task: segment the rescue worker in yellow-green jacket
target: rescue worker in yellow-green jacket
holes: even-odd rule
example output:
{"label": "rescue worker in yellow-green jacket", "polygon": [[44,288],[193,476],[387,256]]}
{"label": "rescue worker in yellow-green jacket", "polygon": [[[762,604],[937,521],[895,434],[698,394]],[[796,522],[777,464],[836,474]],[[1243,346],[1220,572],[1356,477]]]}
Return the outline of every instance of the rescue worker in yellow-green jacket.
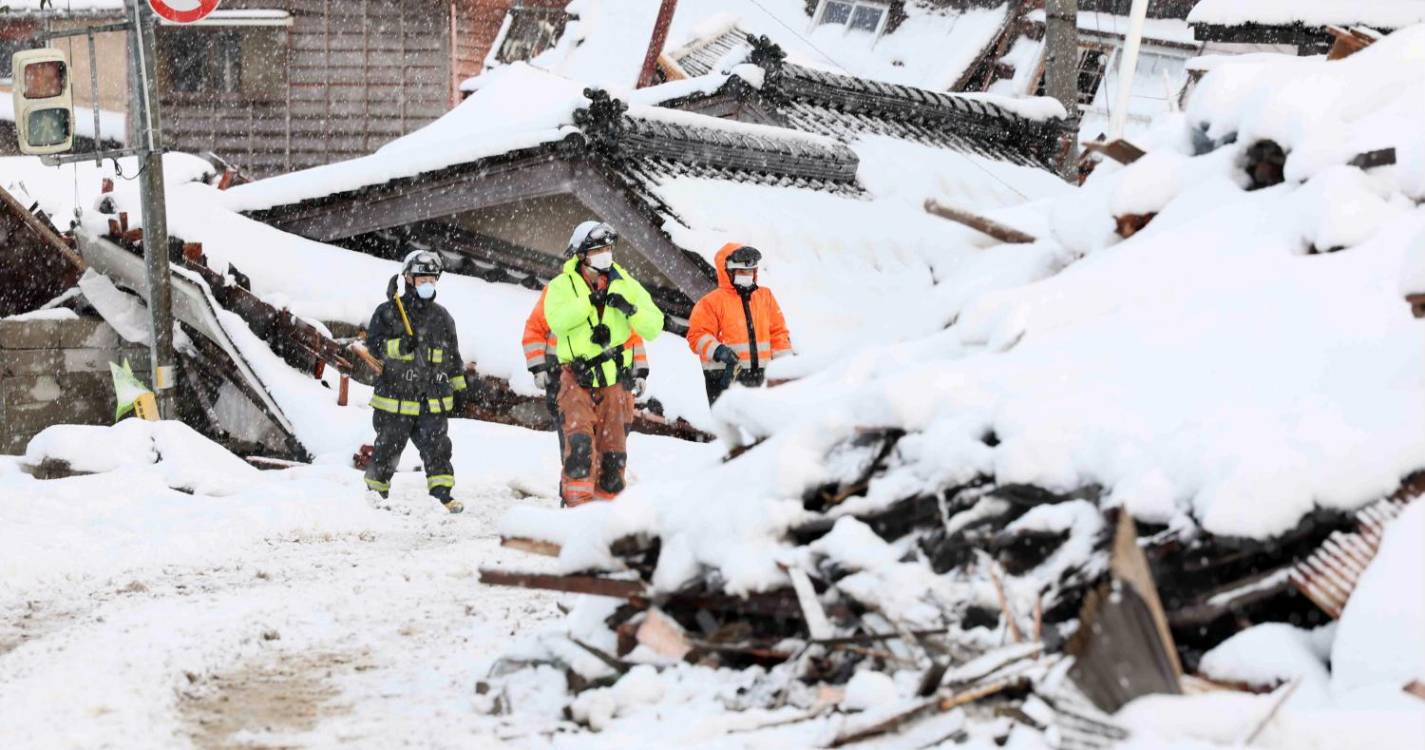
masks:
{"label": "rescue worker in yellow-green jacket", "polygon": [[375,383],[371,402],[376,439],[365,475],[366,486],[384,501],[388,496],[392,476],[408,439],[416,445],[423,462],[429,494],[441,502],[450,513],[461,513],[464,505],[452,497],[454,478],[451,441],[447,433],[448,417],[460,408],[466,385],[454,321],[448,311],[434,300],[436,283],[444,267],[440,257],[428,251],[416,251],[406,256],[401,274],[405,283],[404,293],[398,290],[395,276],[388,287],[388,300],[376,308],[367,331],[366,344],[370,352],[382,360],[383,368]]}
{"label": "rescue worker in yellow-green jacket", "polygon": [[618,235],[608,224],[590,221],[578,225],[571,236],[562,273],[547,284],[544,305],[545,318],[557,339],[560,384],[558,402],[564,433],[562,502],[570,507],[594,500],[613,500],[625,487],[627,429],[634,416],[634,389],[643,387],[635,367],[631,332],[649,342],[662,331],[663,315],[645,289],[612,259]]}

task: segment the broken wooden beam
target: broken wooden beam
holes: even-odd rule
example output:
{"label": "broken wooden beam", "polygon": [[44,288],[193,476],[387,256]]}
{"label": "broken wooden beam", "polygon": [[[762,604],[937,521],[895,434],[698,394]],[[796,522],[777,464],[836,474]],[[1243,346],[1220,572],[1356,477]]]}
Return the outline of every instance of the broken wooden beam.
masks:
{"label": "broken wooden beam", "polygon": [[1132,237],[1148,225],[1156,216],[1156,211],[1142,214],[1126,214],[1115,217],[1115,230],[1118,235],[1125,239]]}
{"label": "broken wooden beam", "polygon": [[956,222],[1007,244],[1029,244],[1036,241],[1035,237],[1012,227],[958,208],[945,205],[933,199],[927,199],[924,205],[925,211],[942,218]]}
{"label": "broken wooden beam", "polygon": [[1326,31],[1332,37],[1333,41],[1327,55],[1327,61],[1333,61],[1343,59],[1352,55],[1369,46],[1379,39],[1379,35],[1370,29],[1354,28],[1349,29],[1337,26],[1327,26]]}
{"label": "broken wooden beam", "polygon": [[41,216],[37,216],[4,189],[0,189],[0,246],[4,251],[0,256],[0,317],[24,313],[36,310],[74,286],[86,267],[84,262]]}
{"label": "broken wooden beam", "polygon": [[1403,691],[1421,700],[1425,700],[1425,683],[1418,679],[1412,681],[1403,687]]}
{"label": "broken wooden beam", "polygon": [[1414,293],[1406,295],[1406,301],[1411,307],[1412,314],[1416,318],[1425,318],[1425,293]]}
{"label": "broken wooden beam", "polygon": [[1124,165],[1129,165],[1146,155],[1145,151],[1133,144],[1121,138],[1110,141],[1094,141],[1085,143],[1084,147],[1086,151],[1102,155]]}
{"label": "broken wooden beam", "polygon": [[1347,164],[1364,170],[1384,166],[1397,164],[1397,155],[1395,147],[1387,147],[1357,154]]}
{"label": "broken wooden beam", "polygon": [[1024,683],[1019,677],[969,687],[961,691],[938,696],[919,702],[905,710],[868,726],[840,734],[833,739],[827,747],[836,748],[856,743],[895,731],[912,722],[932,713],[945,711],[1001,693],[1009,688]]}
{"label": "broken wooden beam", "polygon": [[[644,605],[655,599],[642,581],[614,579],[591,575],[558,575],[508,571],[482,568],[480,572],[480,582],[489,585],[515,587],[605,596]],[[687,608],[691,611],[701,609],[790,620],[801,620],[803,615],[794,594],[788,588],[775,591],[738,596],[714,593],[679,592],[656,597],[667,608]]]}
{"label": "broken wooden beam", "polygon": [[629,600],[649,600],[647,587],[641,581],[620,580],[588,575],[557,575],[509,571],[480,568],[480,582],[489,585],[557,591],[568,593],[589,594]]}
{"label": "broken wooden beam", "polygon": [[501,546],[507,548],[538,555],[550,557],[559,557],[561,550],[561,546],[552,542],[519,537],[502,537]]}

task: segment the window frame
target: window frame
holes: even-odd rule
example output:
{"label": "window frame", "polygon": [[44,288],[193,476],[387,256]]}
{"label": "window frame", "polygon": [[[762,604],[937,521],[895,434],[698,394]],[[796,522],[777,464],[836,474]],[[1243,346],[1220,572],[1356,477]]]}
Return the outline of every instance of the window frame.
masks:
{"label": "window frame", "polygon": [[[1076,96],[1079,107],[1084,110],[1092,108],[1100,89],[1104,87],[1110,69],[1117,59],[1120,49],[1115,47],[1081,40],[1079,45],[1075,71],[1075,80]],[[1084,73],[1085,62],[1094,54],[1098,55],[1101,62],[1093,88],[1086,92],[1078,85]],[[1032,89],[1035,96],[1047,96],[1047,62],[1041,59],[1037,80]]]}
{"label": "window frame", "polygon": [[[180,103],[213,103],[243,105],[279,102],[286,98],[288,89],[287,28],[280,24],[225,24],[159,26],[157,50],[158,84],[160,99]],[[174,71],[184,59],[179,52],[185,39],[197,39],[204,37],[201,51],[186,58],[201,57],[205,66],[205,86],[192,90],[179,89]],[[262,65],[251,65],[248,56],[280,48],[285,59],[275,62],[269,59]],[[223,63],[236,63],[236,82],[221,73]],[[271,41],[256,37],[271,34]]]}
{"label": "window frame", "polygon": [[[820,0],[812,19],[811,31],[815,31],[823,26],[834,25],[842,28],[843,34],[860,33],[868,33],[878,39],[885,31],[890,17],[891,3],[885,0]],[[856,17],[857,11],[863,9],[873,9],[880,13],[874,31],[852,27],[852,22]],[[827,11],[834,4],[849,6],[849,11],[844,22],[826,20]]]}
{"label": "window frame", "polygon": [[[515,62],[528,62],[556,45],[567,29],[568,14],[561,6],[557,8],[516,4],[508,10],[506,16],[507,22],[492,47],[491,59],[500,64],[511,64]],[[533,40],[515,37],[516,24],[536,24],[540,34]],[[511,56],[512,45],[527,46],[532,52],[525,57]]]}

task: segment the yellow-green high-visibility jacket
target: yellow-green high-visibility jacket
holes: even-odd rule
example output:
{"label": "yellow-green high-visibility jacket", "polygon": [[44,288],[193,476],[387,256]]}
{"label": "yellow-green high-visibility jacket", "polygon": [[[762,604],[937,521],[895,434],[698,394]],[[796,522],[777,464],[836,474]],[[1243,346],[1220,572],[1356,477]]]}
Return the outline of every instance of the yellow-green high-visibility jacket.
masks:
{"label": "yellow-green high-visibility jacket", "polygon": [[[647,291],[617,263],[610,269],[607,295],[619,294],[636,308],[631,317],[609,306],[597,307],[592,300],[593,292],[578,270],[578,257],[565,263],[561,274],[548,283],[544,306],[545,317],[557,340],[557,357],[561,364],[576,363],[576,371],[589,367],[591,386],[602,387],[614,385],[632,368],[634,354],[631,347],[624,346],[631,332],[636,332],[645,341],[651,341],[662,331],[663,315]],[[600,324],[608,326],[611,344],[601,346],[593,342],[594,327]]]}

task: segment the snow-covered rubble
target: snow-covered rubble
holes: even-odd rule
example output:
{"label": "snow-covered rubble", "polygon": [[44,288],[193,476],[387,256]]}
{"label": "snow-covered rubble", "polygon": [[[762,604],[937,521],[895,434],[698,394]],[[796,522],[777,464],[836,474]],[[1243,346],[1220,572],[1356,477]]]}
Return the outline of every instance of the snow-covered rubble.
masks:
{"label": "snow-covered rubble", "polygon": [[[1012,611],[1025,591],[1055,580],[1055,547],[1091,578],[1093,530],[1103,509],[1121,507],[1164,538],[1269,551],[1280,537],[1391,494],[1425,464],[1425,437],[1405,414],[1425,414],[1425,359],[1420,326],[1400,297],[1402,269],[1420,264],[1425,164],[1418,136],[1424,27],[1404,30],[1343,61],[1260,56],[1212,65],[1173,135],[1131,167],[1101,166],[1081,190],[1020,209],[1043,232],[1034,245],[991,246],[942,270],[923,291],[931,320],[895,321],[922,334],[900,343],[852,345],[854,353],[798,381],[770,390],[733,389],[713,410],[727,438],[751,449],[691,481],[635,487],[618,503],[563,515],[525,509],[506,516],[501,533],[555,542],[564,571],[636,569],[663,596],[703,584],[734,595],[786,589],[788,568],[798,568],[892,620],[918,622],[932,586],[927,545],[869,539],[865,526],[845,517],[807,550],[794,539],[819,510],[811,500],[821,485],[844,486],[860,465],[849,448],[869,434],[905,433],[843,512],[871,513],[908,499],[940,492],[952,512],[990,516],[1024,487],[1035,508],[1004,530],[1047,535],[1050,556],[1007,590]],[[1420,585],[1404,550],[1421,514],[1418,506],[1399,520],[1338,628],[1309,634],[1273,625],[1244,633],[1201,660],[1202,669],[1222,678],[1268,685],[1293,678],[1306,684],[1261,739],[1277,747],[1389,746],[1422,734],[1419,705],[1400,688],[1419,666],[1401,652],[1421,653]],[[1265,716],[1275,697],[1216,696],[1142,699],[1120,717],[1148,748],[1178,737],[1240,743]],[[1243,154],[1263,137],[1279,142],[1287,154],[1284,184],[1249,192]],[[614,542],[642,535],[664,544],[655,562],[635,564],[610,552]],[[1395,146],[1397,165],[1363,170],[1345,164],[1363,151]],[[1130,213],[1151,216],[1147,226],[1126,240],[1115,233],[1115,218]],[[953,504],[975,480],[995,487],[975,506]],[[1186,132],[1201,126],[1220,147],[1194,155]],[[1369,709],[1360,699],[1366,684],[1393,697]],[[971,567],[955,564],[947,579],[978,585]],[[844,295],[842,308],[875,307],[876,298]],[[1239,712],[1240,723],[1206,720],[1224,709]],[[1352,737],[1367,716],[1374,726]]]}

